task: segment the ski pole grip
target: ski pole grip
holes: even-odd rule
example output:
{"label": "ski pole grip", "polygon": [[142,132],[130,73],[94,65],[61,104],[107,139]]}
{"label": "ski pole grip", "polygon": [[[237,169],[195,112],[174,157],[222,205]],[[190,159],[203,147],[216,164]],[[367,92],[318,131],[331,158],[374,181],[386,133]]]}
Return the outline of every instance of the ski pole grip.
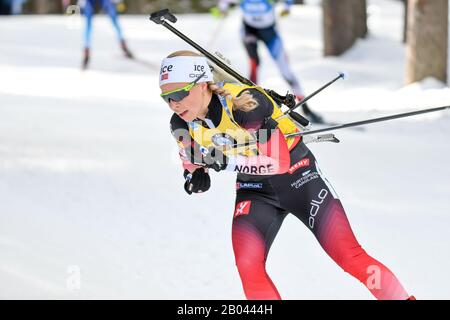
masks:
{"label": "ski pole grip", "polygon": [[294,111],[290,111],[292,112],[289,112],[289,116],[294,120],[300,124],[301,126],[306,127],[310,124],[309,120],[304,117],[298,113]]}
{"label": "ski pole grip", "polygon": [[167,20],[173,23],[174,23],[178,20],[177,19],[169,10],[170,9],[164,9],[151,13],[150,18],[150,20],[157,24],[163,24],[164,21]]}

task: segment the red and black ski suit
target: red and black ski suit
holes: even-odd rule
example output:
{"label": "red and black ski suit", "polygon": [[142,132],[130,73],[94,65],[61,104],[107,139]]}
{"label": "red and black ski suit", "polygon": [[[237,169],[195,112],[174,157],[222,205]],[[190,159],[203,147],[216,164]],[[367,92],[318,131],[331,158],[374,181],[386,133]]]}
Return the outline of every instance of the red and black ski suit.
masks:
{"label": "red and black ski suit", "polygon": [[[279,154],[276,160],[290,159],[287,164],[278,165],[278,173],[271,175],[253,175],[238,173],[236,184],[236,200],[232,228],[232,240],[236,263],[246,297],[250,299],[281,299],[279,292],[266,271],[266,260],[271,246],[286,216],[293,213],[314,235],[324,250],[341,268],[364,284],[377,299],[407,299],[409,296],[397,278],[386,266],[366,253],[355,237],[343,207],[336,193],[319,168],[315,157],[303,142],[299,141],[294,147]],[[272,105],[265,96],[256,90],[249,90],[260,105],[252,112],[233,111],[234,118],[243,128],[260,126],[271,112]],[[222,106],[214,94],[206,117],[214,123],[219,123]],[[172,133],[180,129],[188,129],[187,124],[175,114],[171,120]],[[272,135],[270,140],[279,139],[279,135]],[[201,120],[203,126],[209,125]],[[189,167],[189,163],[185,162],[185,167]],[[235,171],[243,171],[242,167]]]}

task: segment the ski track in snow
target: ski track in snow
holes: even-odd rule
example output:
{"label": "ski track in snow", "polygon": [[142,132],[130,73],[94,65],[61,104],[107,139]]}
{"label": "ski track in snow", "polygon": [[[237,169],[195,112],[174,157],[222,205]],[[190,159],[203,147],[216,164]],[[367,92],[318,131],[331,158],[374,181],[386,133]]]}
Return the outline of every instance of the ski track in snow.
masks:
{"label": "ski track in snow", "polygon": [[[244,299],[231,247],[231,225],[234,202],[234,174],[212,174],[212,188],[205,194],[189,196],[184,193],[182,175],[175,144],[169,132],[168,123],[171,113],[160,98],[156,71],[122,58],[109,22],[103,15],[95,19],[91,70],[80,72],[82,21],[60,16],[3,17],[0,21],[0,239],[0,298],[91,299],[95,298],[200,299]],[[335,132],[341,144],[310,144],[323,171],[339,194],[359,241],[369,254],[379,259],[395,272],[409,292],[420,299],[449,299],[450,205],[450,111],[365,126],[366,131],[340,130]],[[317,1],[309,1],[309,5],[294,8],[291,17],[280,21],[279,26],[294,69],[298,73],[306,91],[310,93],[343,70],[350,74],[350,79],[336,83],[311,101],[311,106],[330,120],[341,123],[423,108],[450,104],[450,89],[432,78],[404,87],[404,48],[401,43],[402,6],[398,1],[371,0],[369,8],[370,35],[341,57],[325,58],[321,56],[321,13]],[[268,271],[284,299],[373,299],[366,288],[339,269],[322,250],[311,233],[293,216],[288,215],[273,245],[267,263]],[[146,16],[125,16],[121,19],[131,48],[139,57],[156,65],[171,51],[189,48],[168,31],[149,22]],[[227,56],[238,70],[246,74],[247,60],[239,39],[240,15],[233,12],[218,35],[213,48]],[[188,14],[179,17],[178,28],[201,44],[208,43],[218,22],[207,15]],[[287,89],[266,49],[261,47],[261,85],[282,91]],[[80,288],[70,290],[73,266],[80,271]]]}

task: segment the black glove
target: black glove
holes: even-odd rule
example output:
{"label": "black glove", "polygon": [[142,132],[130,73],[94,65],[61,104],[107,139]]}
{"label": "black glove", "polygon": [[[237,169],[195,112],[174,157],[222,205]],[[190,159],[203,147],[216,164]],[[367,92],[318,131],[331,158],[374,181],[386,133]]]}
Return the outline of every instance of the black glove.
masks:
{"label": "black glove", "polygon": [[221,152],[220,150],[213,147],[211,147],[206,155],[203,155],[203,157],[202,161],[206,168],[214,169],[217,172],[223,170],[227,167],[228,161],[228,157]]}
{"label": "black glove", "polygon": [[211,147],[207,150],[205,148],[194,142],[190,147],[185,148],[186,154],[191,163],[202,166],[206,168],[214,169],[216,172],[223,170],[227,167],[228,162],[228,158],[218,149]]}
{"label": "black glove", "polygon": [[183,175],[186,181],[184,185],[184,189],[189,195],[193,193],[199,193],[206,192],[210,187],[210,179],[209,175],[204,168],[197,168],[192,174],[187,170],[185,170]]}

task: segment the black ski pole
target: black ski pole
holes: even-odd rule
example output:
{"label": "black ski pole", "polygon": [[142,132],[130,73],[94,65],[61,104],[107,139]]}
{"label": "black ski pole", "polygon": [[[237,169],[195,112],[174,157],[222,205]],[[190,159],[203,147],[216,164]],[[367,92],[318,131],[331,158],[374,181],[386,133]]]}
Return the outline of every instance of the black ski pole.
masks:
{"label": "black ski pole", "polygon": [[278,118],[279,119],[289,114],[297,108],[304,104],[313,97],[338,80],[342,78],[343,79],[347,78],[346,77],[345,73],[341,72],[340,72],[338,76],[309,95],[302,100],[293,107],[284,112],[283,115]]}
{"label": "black ski pole", "polygon": [[291,104],[285,104],[288,106],[288,110],[284,112],[283,113],[282,115],[275,119],[276,120],[282,119],[283,118],[289,115],[289,116],[301,125],[306,128],[309,124],[309,120],[308,120],[296,112],[294,110],[304,104],[313,97],[338,80],[342,78],[344,80],[346,76],[344,72],[340,72],[338,76],[312,93],[306,97],[301,101],[295,105],[295,101],[290,103]]}
{"label": "black ski pole", "polygon": [[360,121],[329,127],[321,129],[314,130],[303,132],[299,132],[285,135],[286,138],[290,138],[299,136],[303,136],[321,133],[346,128],[364,125],[373,123],[386,121],[396,119],[413,116],[426,113],[441,111],[445,110],[450,109],[450,106],[444,106],[440,107],[432,108],[410,112],[398,114],[382,117]]}

